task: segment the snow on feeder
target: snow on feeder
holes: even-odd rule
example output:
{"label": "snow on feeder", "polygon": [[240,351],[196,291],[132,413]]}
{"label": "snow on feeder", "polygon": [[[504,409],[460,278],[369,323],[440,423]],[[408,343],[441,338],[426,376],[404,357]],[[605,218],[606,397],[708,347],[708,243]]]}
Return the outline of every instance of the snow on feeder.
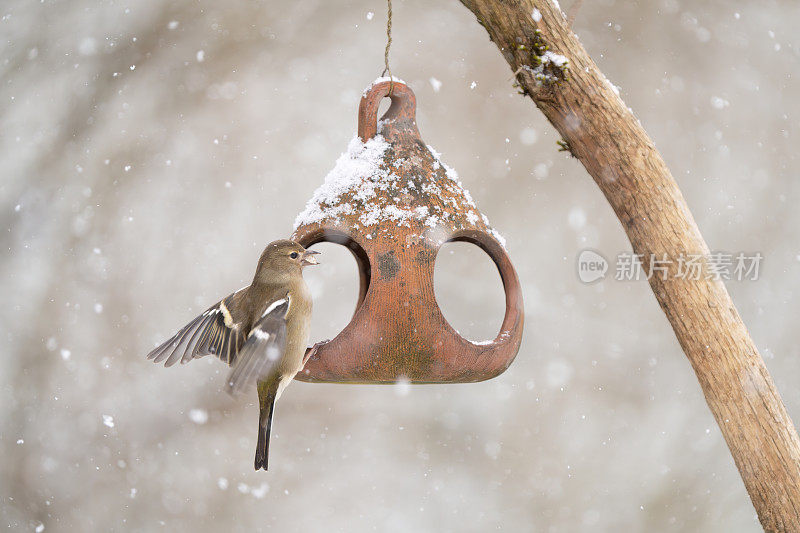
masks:
{"label": "snow on feeder", "polygon": [[[349,324],[335,338],[317,346],[296,379],[309,382],[388,383],[404,380],[419,383],[450,383],[483,381],[499,375],[510,365],[519,350],[523,328],[523,299],[518,277],[505,250],[503,239],[490,227],[487,218],[479,212],[469,193],[462,187],[455,172],[440,161],[438,154],[421,140],[415,121],[416,96],[406,84],[381,78],[366,90],[359,106],[358,133],[296,221],[293,239],[307,247],[322,241],[343,244],[354,254],[360,274],[360,289],[356,310]],[[462,337],[445,319],[435,299],[433,281],[434,265],[438,251],[445,242],[467,241],[483,249],[497,265],[505,290],[506,310],[499,335],[491,341],[473,342]],[[392,103],[383,117],[377,121],[378,105],[387,95]]]}

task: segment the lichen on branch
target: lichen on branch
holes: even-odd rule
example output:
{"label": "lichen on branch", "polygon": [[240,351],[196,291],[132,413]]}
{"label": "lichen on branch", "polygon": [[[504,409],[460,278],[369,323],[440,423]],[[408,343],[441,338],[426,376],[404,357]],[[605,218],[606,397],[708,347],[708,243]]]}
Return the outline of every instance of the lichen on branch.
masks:
{"label": "lichen on branch", "polygon": [[530,51],[516,73],[525,72],[532,77],[536,86],[540,87],[551,84],[557,84],[568,79],[569,60],[564,56],[551,51],[541,35],[541,31],[536,29],[529,44],[517,44],[517,51]]}

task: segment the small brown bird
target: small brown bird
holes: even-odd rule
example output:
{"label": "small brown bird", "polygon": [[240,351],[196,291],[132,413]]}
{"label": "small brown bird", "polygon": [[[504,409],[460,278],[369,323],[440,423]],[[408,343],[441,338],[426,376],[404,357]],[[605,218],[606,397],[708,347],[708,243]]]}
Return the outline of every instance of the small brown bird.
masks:
{"label": "small brown bird", "polygon": [[157,363],[164,361],[167,368],[179,361],[185,363],[208,354],[215,355],[232,367],[226,382],[226,389],[232,393],[240,392],[256,382],[259,398],[260,411],[258,439],[254,465],[256,470],[268,468],[268,448],[275,401],[304,364],[309,336],[312,302],[308,288],[302,276],[304,266],[317,264],[316,251],[308,250],[293,241],[279,240],[271,243],[263,250],[252,284],[228,296],[202,313],[146,357]]}

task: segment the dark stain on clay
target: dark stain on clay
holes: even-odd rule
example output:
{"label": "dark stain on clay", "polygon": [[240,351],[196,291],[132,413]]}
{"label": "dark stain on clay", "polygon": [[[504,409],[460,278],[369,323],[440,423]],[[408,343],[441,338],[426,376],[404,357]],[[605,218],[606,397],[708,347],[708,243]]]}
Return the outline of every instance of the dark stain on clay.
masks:
{"label": "dark stain on clay", "polygon": [[383,279],[390,280],[400,271],[400,264],[398,260],[394,255],[394,251],[392,250],[384,254],[378,254],[378,267]]}

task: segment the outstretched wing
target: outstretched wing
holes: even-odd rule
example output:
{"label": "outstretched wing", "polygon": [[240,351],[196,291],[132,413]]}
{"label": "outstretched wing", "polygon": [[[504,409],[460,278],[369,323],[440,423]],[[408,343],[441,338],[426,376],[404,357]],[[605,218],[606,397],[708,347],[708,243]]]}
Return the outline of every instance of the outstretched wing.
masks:
{"label": "outstretched wing", "polygon": [[246,339],[238,324],[234,323],[229,310],[234,308],[234,300],[241,289],[212,306],[181,329],[172,337],[149,353],[146,359],[153,360],[155,364],[164,361],[167,368],[177,362],[186,363],[195,358],[210,354],[215,355],[228,364],[232,364]]}
{"label": "outstretched wing", "polygon": [[284,354],[286,347],[286,339],[287,331],[285,318],[290,304],[288,296],[272,303],[257,322],[253,326],[248,335],[247,341],[243,345],[234,365],[227,378],[226,387],[229,393],[237,393],[244,390],[259,380],[264,378],[274,371]]}

